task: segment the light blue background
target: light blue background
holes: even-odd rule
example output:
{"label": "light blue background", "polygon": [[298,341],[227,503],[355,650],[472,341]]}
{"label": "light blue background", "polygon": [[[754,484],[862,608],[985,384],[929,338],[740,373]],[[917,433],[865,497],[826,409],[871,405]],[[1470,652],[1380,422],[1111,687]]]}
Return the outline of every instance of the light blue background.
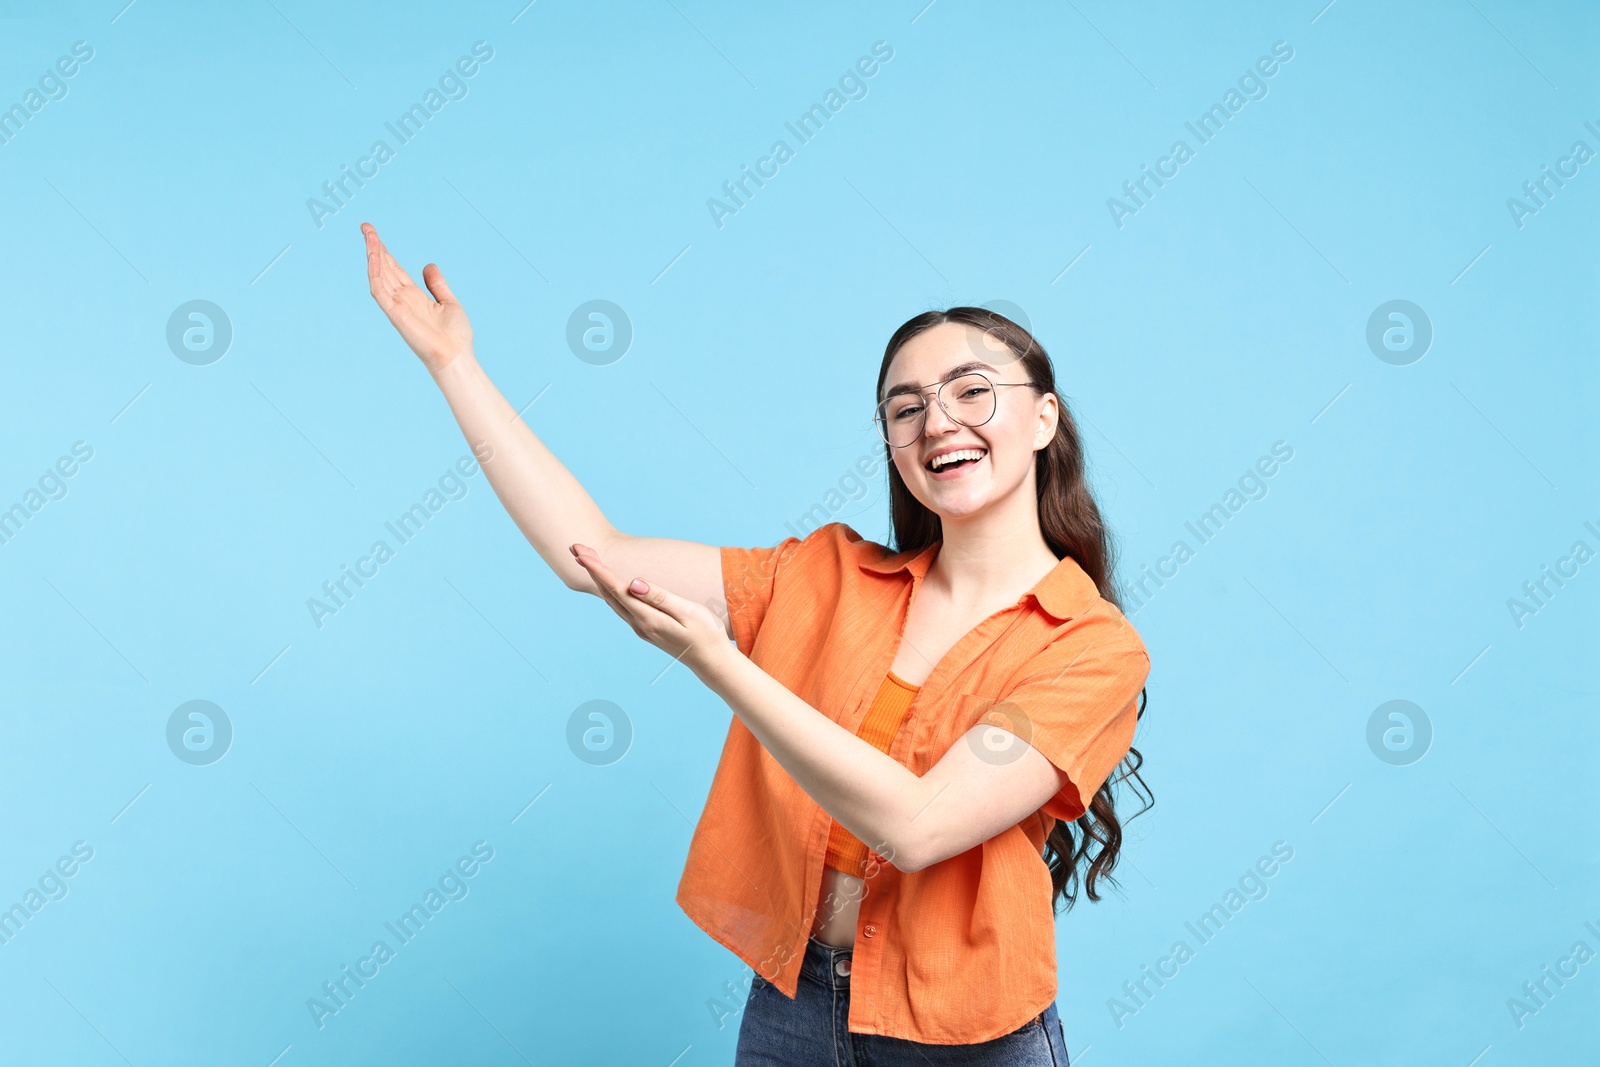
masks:
{"label": "light blue background", "polygon": [[[1519,629],[1505,603],[1580,539],[1600,550],[1594,413],[1600,163],[1592,162],[1519,229],[1505,203],[1600,125],[1595,10],[1579,3],[1025,5],[724,6],[701,2],[323,6],[295,0],[218,5],[113,0],[0,8],[0,104],[10,106],[79,39],[95,56],[0,152],[6,303],[0,506],[10,506],[80,438],[95,454],[0,552],[3,603],[0,906],[10,905],[79,839],[95,854],[0,952],[0,1025],[7,1062],[58,1064],[729,1064],[739,1022],[707,1008],[748,970],[683,917],[672,896],[730,717],[725,706],[591,598],[568,595],[509,521],[481,474],[320,630],[305,605],[468,450],[444,402],[368,296],[357,223],[371,219],[408,270],[437,260],[473,317],[482,363],[527,420],[623,530],[735,545],[775,545],[876,443],[867,415],[884,342],[922,309],[1004,299],[1024,308],[1086,430],[1098,494],[1134,578],[1281,439],[1294,457],[1134,618],[1154,660],[1139,744],[1158,806],[1130,824],[1122,893],[1059,920],[1060,1008],[1075,1063],[1496,1064],[1571,1062],[1596,1046],[1600,960],[1517,1027],[1506,1002],[1599,926],[1594,655],[1600,562],[1591,562]],[[495,858],[321,1030],[305,1004],[480,839]],[[479,39],[495,56],[324,228],[305,205]],[[1137,215],[1115,226],[1105,202],[1155,160],[1277,40],[1295,56]],[[1108,1004],[1279,840],[1295,850],[1269,887],[1119,1028]],[[705,202],[759,157],[878,40],[895,54],[825,129],[719,229]],[[236,733],[221,762],[190,767],[166,747],[167,717],[191,698],[223,706]],[[568,715],[592,698],[625,708],[636,735],[619,763],[588,766],[564,742]],[[567,316],[596,297],[622,305],[636,333],[622,360],[595,367],[567,349]],[[166,319],[191,298],[219,303],[235,329],[224,359],[193,367],[167,349]],[[1391,298],[1417,302],[1436,332],[1421,361],[1393,367],[1366,346],[1367,317]],[[1367,748],[1367,717],[1391,698],[1423,707],[1435,736],[1420,762],[1392,767]],[[885,489],[877,484],[830,516],[885,541]]]}

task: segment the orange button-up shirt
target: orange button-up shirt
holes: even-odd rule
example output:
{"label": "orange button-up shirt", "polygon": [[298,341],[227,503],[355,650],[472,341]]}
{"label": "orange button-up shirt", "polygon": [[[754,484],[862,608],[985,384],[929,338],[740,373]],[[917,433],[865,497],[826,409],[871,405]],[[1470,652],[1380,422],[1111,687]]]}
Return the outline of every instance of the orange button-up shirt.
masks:
{"label": "orange button-up shirt", "polygon": [[[920,777],[981,720],[1005,727],[1045,755],[1069,780],[1038,812],[965,852],[911,873],[884,862],[868,872],[853,955],[848,1030],[938,1044],[983,1042],[1014,1031],[1049,1007],[1057,992],[1054,914],[1044,844],[1055,818],[1075,820],[1130,748],[1149,657],[1136,631],[1072,558],[1064,558],[1014,605],[992,614],[954,644],[921,687],[887,753]],[[737,649],[810,705],[855,734],[901,643],[908,606],[940,546],[895,554],[837,521],[769,548],[721,547],[724,590]],[[688,917],[792,999],[818,900],[832,817],[800,787],[734,716],[675,898]]]}

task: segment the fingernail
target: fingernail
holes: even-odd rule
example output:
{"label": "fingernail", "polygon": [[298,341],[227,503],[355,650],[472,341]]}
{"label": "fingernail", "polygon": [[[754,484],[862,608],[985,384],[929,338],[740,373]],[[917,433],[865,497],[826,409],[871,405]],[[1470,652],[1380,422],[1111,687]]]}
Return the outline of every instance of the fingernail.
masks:
{"label": "fingernail", "polygon": [[639,594],[643,594],[648,592],[650,587],[643,579],[634,579],[629,588],[632,591]]}
{"label": "fingernail", "polygon": [[569,550],[576,558],[579,554],[578,549],[576,543],[569,545]]}

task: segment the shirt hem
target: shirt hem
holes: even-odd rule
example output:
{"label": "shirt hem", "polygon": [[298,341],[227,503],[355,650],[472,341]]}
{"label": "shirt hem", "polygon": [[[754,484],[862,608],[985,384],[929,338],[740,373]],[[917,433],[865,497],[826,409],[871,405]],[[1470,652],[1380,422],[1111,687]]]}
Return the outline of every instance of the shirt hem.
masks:
{"label": "shirt hem", "polygon": [[956,1037],[907,1034],[876,1027],[859,1030],[846,1026],[850,1033],[886,1037],[932,1045],[957,1046],[982,1043],[1010,1035],[1028,1024],[1044,1012],[1057,999],[1054,991],[1045,1001],[1025,1014],[1021,1020],[1008,1028],[983,1032],[978,1036],[962,1036]]}
{"label": "shirt hem", "polygon": [[762,975],[758,967],[747,959],[743,951],[726,937],[711,927],[705,919],[687,906],[681,898],[675,898],[675,902],[687,917],[708,936],[732,953],[746,966],[750,967],[753,972],[760,976],[790,1000],[797,999],[799,974],[797,969],[795,992],[786,992],[779,983]]}

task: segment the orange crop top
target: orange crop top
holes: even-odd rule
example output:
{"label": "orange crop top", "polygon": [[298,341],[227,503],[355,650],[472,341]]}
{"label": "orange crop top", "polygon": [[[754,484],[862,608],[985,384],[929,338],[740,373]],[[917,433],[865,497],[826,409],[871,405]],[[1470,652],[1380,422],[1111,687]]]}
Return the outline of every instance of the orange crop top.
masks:
{"label": "orange crop top", "polygon": [[[872,744],[881,751],[887,752],[907,713],[920,687],[907,683],[890,670],[857,732],[858,736]],[[824,865],[861,878],[870,849],[834,819],[831,824]]]}

